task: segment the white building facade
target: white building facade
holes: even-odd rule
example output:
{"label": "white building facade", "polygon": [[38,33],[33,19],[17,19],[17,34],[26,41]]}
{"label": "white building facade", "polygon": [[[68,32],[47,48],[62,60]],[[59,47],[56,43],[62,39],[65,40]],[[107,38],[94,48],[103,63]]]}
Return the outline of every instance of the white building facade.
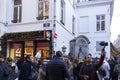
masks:
{"label": "white building facade", "polygon": [[[114,0],[0,0],[0,12],[1,10],[0,17],[0,25],[1,33],[0,31],[1,39],[1,46],[2,50],[1,51],[5,56],[13,58],[20,57],[24,58],[27,54],[32,54],[34,57],[38,51],[41,55],[41,59],[44,59],[52,57],[57,50],[63,51],[67,54],[70,52],[74,58],[83,57],[87,54],[91,53],[93,57],[100,57],[99,52],[100,54],[102,47],[98,44],[102,41],[108,42],[108,46],[106,46],[106,57],[108,57],[109,59],[110,53],[110,26],[112,15],[112,11]],[[62,50],[65,46],[66,50]]]}
{"label": "white building facade", "polygon": [[[5,20],[2,20],[8,24],[4,25],[1,22],[0,24],[6,27],[3,28],[7,31],[1,37],[1,43],[2,51],[1,51],[5,56],[10,57],[13,59],[17,57],[21,57],[23,58],[28,54],[32,54],[33,56],[38,52],[40,52],[41,56],[41,59],[44,59],[49,58],[53,56],[55,51],[59,50],[62,51],[62,47],[64,46],[66,47],[66,51],[64,52],[68,53],[69,51],[69,44],[70,40],[74,38],[74,30],[75,12],[73,6],[73,0],[0,0],[0,5],[0,10],[4,13],[0,14],[0,19],[4,19],[5,16]],[[3,9],[1,3],[2,5],[5,1],[4,7],[5,6]],[[2,15],[5,13],[7,15]]]}
{"label": "white building facade", "polygon": [[7,25],[6,18],[6,0],[2,1],[3,0],[0,0],[0,36],[2,36],[6,31],[5,25],[6,26]]}
{"label": "white building facade", "polygon": [[[3,36],[6,31],[6,24],[7,26],[6,17],[6,0],[0,0],[0,36],[1,38],[2,34]],[[1,44],[1,39],[0,41],[0,46]],[[0,52],[1,50],[1,45],[0,47]]]}
{"label": "white building facade", "polygon": [[100,56],[99,52],[100,53],[103,47],[98,44],[102,41],[104,41],[108,43],[108,46],[106,46],[106,57],[110,58],[110,35],[111,35],[110,31],[110,27],[112,15],[113,3],[114,0],[76,0],[75,3],[75,12],[77,17],[76,18],[76,38],[74,38],[71,42],[71,44],[75,46],[75,49],[73,49],[73,47],[71,47],[71,51],[74,51],[71,53],[75,53],[74,57],[85,57],[86,54],[92,54],[93,57],[98,57]]}

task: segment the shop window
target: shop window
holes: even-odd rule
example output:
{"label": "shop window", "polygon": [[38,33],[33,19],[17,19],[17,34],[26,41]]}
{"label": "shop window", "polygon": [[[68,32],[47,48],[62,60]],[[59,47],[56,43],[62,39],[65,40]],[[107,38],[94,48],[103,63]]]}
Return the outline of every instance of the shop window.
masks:
{"label": "shop window", "polygon": [[22,52],[21,54],[22,44],[18,43],[11,43],[10,46],[10,57],[13,59],[20,57],[21,57],[21,56]]}
{"label": "shop window", "polygon": [[49,43],[45,42],[41,43],[43,42],[38,42],[37,45],[37,52],[36,50],[37,54],[39,52],[41,55],[41,60],[45,59],[50,57],[50,54]]}
{"label": "shop window", "polygon": [[34,46],[33,41],[25,41],[25,48],[24,57],[27,57],[25,56],[29,54],[33,56],[34,56],[33,52],[34,54]]}

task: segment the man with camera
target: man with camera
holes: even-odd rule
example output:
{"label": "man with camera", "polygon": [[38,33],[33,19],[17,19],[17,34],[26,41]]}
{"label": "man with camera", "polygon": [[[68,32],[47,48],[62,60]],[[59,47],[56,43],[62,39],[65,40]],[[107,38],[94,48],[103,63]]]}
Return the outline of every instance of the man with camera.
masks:
{"label": "man with camera", "polygon": [[101,68],[101,66],[103,63],[105,56],[105,46],[107,45],[102,43],[104,42],[101,42],[100,45],[102,44],[104,47],[101,52],[100,62],[97,64],[92,63],[91,60],[92,57],[90,55],[86,55],[85,58],[85,64],[84,62],[79,72],[79,77],[83,78],[81,79],[84,80],[100,80],[98,78],[97,71],[100,66]]}

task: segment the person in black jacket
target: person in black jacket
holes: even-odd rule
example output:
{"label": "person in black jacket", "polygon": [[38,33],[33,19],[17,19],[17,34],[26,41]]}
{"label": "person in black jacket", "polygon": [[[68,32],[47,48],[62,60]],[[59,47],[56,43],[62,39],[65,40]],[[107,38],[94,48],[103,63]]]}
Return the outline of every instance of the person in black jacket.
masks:
{"label": "person in black jacket", "polygon": [[5,62],[4,63],[4,58],[0,53],[0,80],[8,80],[9,76],[9,70]]}
{"label": "person in black jacket", "polygon": [[88,54],[85,58],[85,62],[82,66],[79,73],[79,78],[80,76],[82,80],[99,80],[97,73],[98,68],[103,64],[103,62],[105,55],[105,51],[102,50],[101,55],[100,62],[97,64],[93,64],[91,61],[91,56],[89,55]]}
{"label": "person in black jacket", "polygon": [[63,56],[61,51],[57,51],[56,53],[56,57],[50,61],[48,63],[46,66],[46,75],[48,80],[65,80],[67,78],[69,80],[70,80],[70,76],[68,72],[67,64],[65,63],[66,62],[61,59]]}
{"label": "person in black jacket", "polygon": [[30,78],[31,74],[31,67],[33,66],[32,62],[34,58],[33,57],[32,55],[28,55],[26,56],[26,60],[23,64],[20,72],[19,80],[34,80]]}

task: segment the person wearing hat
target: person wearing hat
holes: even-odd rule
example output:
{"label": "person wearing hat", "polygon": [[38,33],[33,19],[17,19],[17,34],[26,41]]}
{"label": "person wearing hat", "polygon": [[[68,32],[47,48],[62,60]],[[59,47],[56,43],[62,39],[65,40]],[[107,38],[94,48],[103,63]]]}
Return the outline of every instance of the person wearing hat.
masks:
{"label": "person wearing hat", "polygon": [[9,71],[7,66],[5,62],[4,63],[4,59],[3,55],[0,54],[0,80],[8,80],[9,75]]}
{"label": "person wearing hat", "polygon": [[61,51],[57,51],[56,54],[55,58],[54,58],[50,61],[47,63],[46,68],[46,75],[48,80],[65,80],[67,77],[67,80],[70,80],[70,76],[68,70],[66,62],[62,60],[63,56],[62,52]]}

